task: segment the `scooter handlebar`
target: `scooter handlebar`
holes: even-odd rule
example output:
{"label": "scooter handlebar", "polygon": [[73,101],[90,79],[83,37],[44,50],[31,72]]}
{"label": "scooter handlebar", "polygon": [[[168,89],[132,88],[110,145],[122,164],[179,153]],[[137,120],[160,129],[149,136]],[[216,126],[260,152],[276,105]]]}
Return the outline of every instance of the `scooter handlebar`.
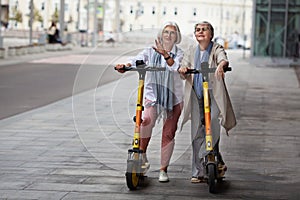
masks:
{"label": "scooter handlebar", "polygon": [[[202,71],[197,69],[188,69],[186,73],[184,74],[195,74],[202,73]],[[230,67],[227,67],[223,70],[225,71],[223,72],[232,71],[232,68]],[[211,71],[208,73],[215,73],[213,72],[217,69],[215,68],[210,68]]]}
{"label": "scooter handlebar", "polygon": [[144,65],[146,66],[140,67],[142,66],[137,66],[136,68],[134,67],[130,67],[123,65],[123,67],[118,69],[115,66],[114,69],[116,70],[131,71],[166,71],[166,68],[158,67],[151,67]]}
{"label": "scooter handlebar", "polygon": [[153,67],[147,66],[143,60],[136,60],[136,67],[131,67],[130,65],[130,67],[123,65],[122,68],[117,69],[116,67],[114,68],[115,70],[130,71],[130,70],[133,71],[144,71],[142,72],[149,71],[166,71],[166,68],[158,67]]}

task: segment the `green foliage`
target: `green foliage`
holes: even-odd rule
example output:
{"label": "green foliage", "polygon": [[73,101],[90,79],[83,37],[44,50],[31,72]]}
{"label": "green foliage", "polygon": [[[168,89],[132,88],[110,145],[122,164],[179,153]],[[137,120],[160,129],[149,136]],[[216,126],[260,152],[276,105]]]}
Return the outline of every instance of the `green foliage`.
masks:
{"label": "green foliage", "polygon": [[16,9],[17,8],[12,8],[12,16],[14,16],[9,19],[11,20],[15,20],[17,22],[22,23],[23,21],[23,15],[21,11]]}
{"label": "green foliage", "polygon": [[54,22],[58,22],[59,20],[59,13],[57,8],[55,8],[55,10],[52,16],[52,21]]}
{"label": "green foliage", "polygon": [[43,18],[40,13],[39,10],[34,7],[34,14],[33,21],[43,22]]}

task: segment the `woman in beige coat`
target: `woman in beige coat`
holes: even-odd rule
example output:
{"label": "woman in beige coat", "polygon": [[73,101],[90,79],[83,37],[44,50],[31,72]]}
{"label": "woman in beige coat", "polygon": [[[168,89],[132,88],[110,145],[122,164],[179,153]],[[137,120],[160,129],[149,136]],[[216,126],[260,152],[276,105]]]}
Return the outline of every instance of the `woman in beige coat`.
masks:
{"label": "woman in beige coat", "polygon": [[[215,149],[219,150],[219,145],[221,127],[223,127],[226,133],[236,125],[236,121],[232,106],[224,80],[224,70],[229,64],[225,49],[220,45],[212,41],[214,34],[213,26],[208,22],[204,21],[195,25],[194,35],[197,41],[196,45],[190,47],[185,53],[182,61],[181,66],[178,70],[181,75],[186,81],[185,87],[184,114],[182,126],[191,118],[191,134],[193,154],[192,157],[192,176],[191,183],[197,183],[204,182],[203,159],[206,154],[205,145],[205,135],[203,103],[202,86],[202,74],[189,75],[184,73],[190,68],[200,69],[203,62],[208,62],[210,68],[216,68],[215,74],[209,74],[209,89],[211,101],[211,125],[213,136],[213,144]],[[222,166],[226,168],[224,161]]]}

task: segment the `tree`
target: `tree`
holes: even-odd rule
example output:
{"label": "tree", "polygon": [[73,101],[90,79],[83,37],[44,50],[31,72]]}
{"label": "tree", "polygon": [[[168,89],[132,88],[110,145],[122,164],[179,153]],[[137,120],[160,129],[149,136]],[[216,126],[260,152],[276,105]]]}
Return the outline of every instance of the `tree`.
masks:
{"label": "tree", "polygon": [[[33,22],[38,21],[36,22],[41,22],[42,23],[43,22],[43,18],[40,13],[38,9],[34,6],[33,7]],[[26,15],[28,16],[29,17],[30,17],[30,13]]]}
{"label": "tree", "polygon": [[55,8],[55,10],[52,16],[52,21],[54,22],[58,22],[59,20],[59,13],[57,8]]}
{"label": "tree", "polygon": [[37,21],[42,23],[43,22],[43,18],[40,13],[39,10],[34,7],[34,14],[33,21]]}
{"label": "tree", "polygon": [[21,11],[20,10],[16,10],[18,9],[14,7],[12,9],[12,18],[11,16],[10,20],[14,20],[16,23],[17,24],[18,22],[21,23],[23,22],[23,15]]}

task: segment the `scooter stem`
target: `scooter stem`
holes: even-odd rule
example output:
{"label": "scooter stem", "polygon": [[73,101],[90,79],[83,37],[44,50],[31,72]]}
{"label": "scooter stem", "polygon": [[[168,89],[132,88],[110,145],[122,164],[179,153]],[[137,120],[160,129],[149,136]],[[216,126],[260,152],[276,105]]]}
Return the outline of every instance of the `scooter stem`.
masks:
{"label": "scooter stem", "polygon": [[143,103],[144,84],[145,72],[146,71],[139,71],[139,78],[138,91],[136,108],[136,112],[135,125],[133,143],[133,149],[139,149],[140,147],[140,129],[142,121]]}
{"label": "scooter stem", "polygon": [[209,95],[208,86],[208,82],[204,81],[206,82],[203,82],[203,88],[204,106],[205,123],[206,135],[206,150],[209,151],[213,150],[212,136],[211,129],[211,121],[210,104]]}

